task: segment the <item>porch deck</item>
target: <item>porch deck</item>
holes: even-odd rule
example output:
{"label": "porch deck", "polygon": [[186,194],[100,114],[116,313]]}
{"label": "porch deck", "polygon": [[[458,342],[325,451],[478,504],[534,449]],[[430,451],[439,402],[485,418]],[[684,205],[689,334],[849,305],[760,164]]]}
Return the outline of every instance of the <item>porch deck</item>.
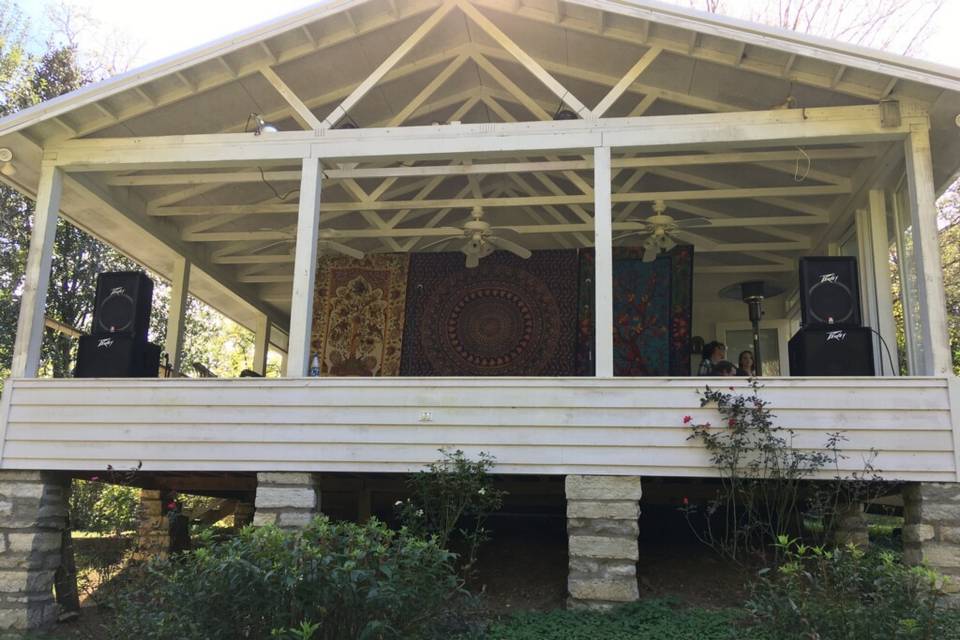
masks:
{"label": "porch deck", "polygon": [[[458,447],[473,455],[483,450],[497,457],[497,472],[516,474],[585,474],[704,477],[715,475],[704,448],[686,439],[690,432],[681,420],[689,414],[698,422],[718,419],[714,409],[701,409],[696,391],[709,383],[747,390],[745,379],[667,378],[318,378],[248,379],[16,379],[9,382],[0,407],[1,469],[104,470],[108,464],[120,469],[143,463],[144,471],[266,471],[405,472],[435,460],[440,447]],[[960,379],[949,377],[897,378],[766,378],[762,393],[782,426],[794,428],[798,447],[822,447],[829,432],[844,433],[842,473],[861,471],[872,448],[878,452],[872,464],[889,480],[954,482],[960,473]]]}

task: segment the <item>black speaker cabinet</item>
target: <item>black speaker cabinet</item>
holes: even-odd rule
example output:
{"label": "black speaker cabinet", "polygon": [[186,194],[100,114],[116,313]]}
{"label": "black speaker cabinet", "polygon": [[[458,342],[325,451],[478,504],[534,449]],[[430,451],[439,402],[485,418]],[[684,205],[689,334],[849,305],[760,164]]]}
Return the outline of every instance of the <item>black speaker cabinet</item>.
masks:
{"label": "black speaker cabinet", "polygon": [[131,336],[121,334],[80,336],[77,363],[75,377],[82,378],[145,377],[158,377],[161,351],[159,346]]}
{"label": "black speaker cabinet", "polygon": [[803,326],[826,326],[857,327],[861,326],[860,294],[856,260],[852,257],[806,257],[799,260],[801,320]]}
{"label": "black speaker cabinet", "polygon": [[875,376],[872,342],[872,333],[869,328],[853,327],[844,328],[836,327],[826,328],[804,327],[789,342],[790,374],[796,376]]}
{"label": "black speaker cabinet", "polygon": [[120,334],[139,338],[146,342],[152,303],[153,281],[142,272],[130,271],[128,272],[109,272],[99,274],[97,279],[96,296],[94,309],[92,334]]}

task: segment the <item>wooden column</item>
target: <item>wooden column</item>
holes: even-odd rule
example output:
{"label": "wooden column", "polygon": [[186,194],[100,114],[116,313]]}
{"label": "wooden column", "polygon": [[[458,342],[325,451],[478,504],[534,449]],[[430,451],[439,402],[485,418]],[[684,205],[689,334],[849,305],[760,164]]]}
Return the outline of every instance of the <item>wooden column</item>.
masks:
{"label": "wooden column", "polygon": [[612,298],[613,294],[611,172],[611,152],[609,147],[595,147],[594,152],[594,198],[595,268],[594,280],[595,302],[595,376],[600,377],[612,377],[614,373],[613,368],[613,321]]}
{"label": "wooden column", "polygon": [[309,367],[314,288],[316,267],[322,176],[319,159],[304,158],[302,164],[296,243],[287,365],[285,373],[287,377],[301,377],[306,375]]}
{"label": "wooden column", "polygon": [[[874,189],[869,192],[869,216],[870,246],[872,251],[873,281],[875,295],[876,321],[874,328],[878,331],[886,346],[880,343],[881,356],[884,360],[884,369],[890,375],[898,375],[897,339],[893,307],[892,287],[890,271],[890,241],[887,222],[886,193],[882,190]],[[889,372],[891,359],[895,370]]]}
{"label": "wooden column", "polygon": [[258,317],[255,335],[255,348],[252,366],[252,370],[261,375],[265,375],[266,371],[267,357],[269,349],[271,324],[268,317],[264,314]]}
{"label": "wooden column", "polygon": [[949,375],[952,371],[952,360],[950,351],[943,274],[939,250],[936,201],[928,124],[924,126],[913,126],[905,142],[905,153],[914,254],[918,273],[918,289],[921,317],[923,352],[923,370],[914,373],[920,375]]}
{"label": "wooden column", "polygon": [[174,371],[181,371],[184,329],[191,267],[190,261],[178,255],[175,259],[174,269],[171,279],[171,294],[166,333],[165,349]]}
{"label": "wooden column", "polygon": [[63,170],[45,163],[41,168],[31,238],[21,299],[11,372],[11,377],[35,377],[38,373],[44,328],[45,304],[51,269],[53,248],[57,225],[63,182]]}

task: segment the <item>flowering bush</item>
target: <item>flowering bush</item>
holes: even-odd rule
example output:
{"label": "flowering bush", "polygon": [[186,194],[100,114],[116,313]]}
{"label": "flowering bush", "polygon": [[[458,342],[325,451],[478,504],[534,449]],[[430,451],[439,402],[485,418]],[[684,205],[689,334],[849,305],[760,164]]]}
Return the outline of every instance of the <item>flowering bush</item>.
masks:
{"label": "flowering bush", "polygon": [[107,637],[164,640],[200,639],[209,640],[267,639],[328,640],[382,639],[408,637],[429,627],[434,616],[458,590],[458,580],[452,567],[453,556],[433,542],[410,535],[407,531],[393,532],[375,520],[365,525],[332,522],[319,516],[304,531],[288,532],[273,527],[247,528],[230,540],[214,544],[208,534],[201,547],[168,560],[155,560],[141,569],[110,603],[115,611]]}
{"label": "flowering bush", "polygon": [[413,475],[406,481],[411,497],[395,504],[395,509],[402,524],[412,533],[426,537],[434,537],[443,548],[449,548],[454,541],[463,544],[462,568],[466,574],[473,565],[480,545],[488,539],[489,533],[485,526],[486,517],[501,508],[505,492],[496,489],[489,474],[494,464],[493,457],[481,452],[477,461],[469,460],[461,450],[453,451],[441,450],[442,458],[428,466],[427,470]]}
{"label": "flowering bush", "polygon": [[[799,534],[803,529],[804,511],[822,520],[824,536],[832,533],[839,505],[845,502],[860,502],[883,490],[868,459],[863,472],[845,477],[840,476],[839,462],[844,459],[840,446],[844,439],[841,433],[829,433],[822,449],[811,450],[794,447],[795,434],[791,429],[778,426],[767,401],[760,396],[761,387],[757,380],[750,380],[751,393],[747,395],[707,388],[701,394],[701,406],[715,409],[720,415],[722,428],[714,427],[710,422],[696,423],[691,416],[684,416],[683,423],[693,431],[687,440],[697,440],[704,446],[719,474],[721,485],[715,498],[704,505],[684,505],[682,509],[698,538],[735,562],[749,555],[762,556],[772,549],[779,554],[778,536],[788,532]],[[834,479],[817,485],[810,481],[828,469],[834,470]]]}

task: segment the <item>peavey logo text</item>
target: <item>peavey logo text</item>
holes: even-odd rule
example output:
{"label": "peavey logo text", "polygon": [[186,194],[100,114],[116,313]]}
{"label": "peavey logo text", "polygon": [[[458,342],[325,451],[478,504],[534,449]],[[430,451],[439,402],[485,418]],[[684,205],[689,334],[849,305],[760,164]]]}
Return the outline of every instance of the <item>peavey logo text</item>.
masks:
{"label": "peavey logo text", "polygon": [[847,335],[845,331],[829,331],[827,334],[827,341],[844,341]]}
{"label": "peavey logo text", "polygon": [[830,273],[826,274],[822,274],[820,278],[820,284],[827,283],[837,283],[839,279],[838,275],[835,273]]}
{"label": "peavey logo text", "polygon": [[113,296],[120,295],[124,295],[125,293],[125,287],[119,286],[121,287],[115,287],[111,289],[110,295]]}
{"label": "peavey logo text", "polygon": [[108,348],[113,346],[114,342],[114,338],[103,338],[98,341],[97,348]]}

